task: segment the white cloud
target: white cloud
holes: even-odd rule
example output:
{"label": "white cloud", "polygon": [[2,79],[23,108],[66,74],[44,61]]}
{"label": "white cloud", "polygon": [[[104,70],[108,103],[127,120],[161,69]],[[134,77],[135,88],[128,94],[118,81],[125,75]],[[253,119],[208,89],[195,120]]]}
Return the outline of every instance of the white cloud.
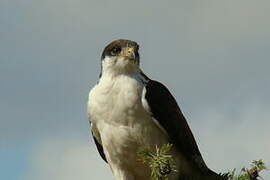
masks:
{"label": "white cloud", "polygon": [[[74,1],[52,0],[43,1],[29,0],[23,4],[12,0],[0,7],[5,15],[0,20],[3,25],[4,38],[1,44],[2,53],[0,77],[1,85],[0,104],[1,116],[0,138],[7,142],[26,140],[33,142],[32,137],[52,136],[51,138],[43,141],[36,145],[26,179],[53,179],[106,179],[112,178],[109,170],[99,156],[95,148],[79,139],[53,138],[61,132],[86,132],[85,103],[88,89],[97,81],[99,66],[99,57],[105,43],[115,38],[127,38],[137,40],[141,45],[142,65],[148,75],[167,84],[174,95],[190,106],[193,123],[191,127],[209,165],[217,170],[246,165],[253,159],[262,158],[270,165],[269,120],[269,51],[270,23],[269,1],[240,0],[214,1],[177,1],[168,3],[164,1],[135,1],[130,3],[109,1],[85,0]],[[231,102],[238,114],[224,111],[220,101]],[[259,96],[263,101],[254,106],[248,105],[242,110],[242,104],[250,104],[244,100]],[[195,110],[208,106],[197,115]],[[140,13],[135,13],[131,10],[140,9]]]}
{"label": "white cloud", "polygon": [[109,167],[99,156],[99,155],[93,144],[90,145],[88,140],[84,141],[80,139],[58,138],[56,139],[48,139],[43,141],[34,147],[34,152],[31,161],[30,166],[24,178],[26,180],[63,180],[93,180],[100,179],[113,180]]}
{"label": "white cloud", "polygon": [[[270,136],[269,129],[270,125],[269,116],[270,118],[269,106],[255,103],[253,104],[247,105],[238,110],[233,116],[229,116],[228,113],[214,107],[204,109],[199,113],[195,115],[194,119],[197,123],[194,129],[195,135],[201,151],[209,167],[218,172],[225,172],[234,168],[241,169],[243,166],[248,167],[252,161],[262,159],[269,168],[270,162],[270,145],[269,140]],[[266,179],[270,179],[270,174],[268,170],[260,175]]]}
{"label": "white cloud", "polygon": [[[220,108],[212,107],[204,107],[199,113],[193,112],[191,117],[187,117],[204,158],[209,167],[217,172],[226,172],[234,168],[241,169],[243,166],[248,167],[250,162],[253,160],[263,159],[269,168],[270,162],[270,156],[269,129],[270,125],[269,116],[270,118],[269,106],[254,102],[238,110],[235,114],[231,116]],[[72,180],[76,179],[85,180],[105,179],[110,180],[114,179],[107,164],[103,162],[93,144],[90,145],[88,139],[64,137],[65,138],[56,138],[46,139],[34,147],[34,152],[32,156],[31,163],[24,180]],[[270,173],[266,171],[260,175],[266,179],[270,179]]]}

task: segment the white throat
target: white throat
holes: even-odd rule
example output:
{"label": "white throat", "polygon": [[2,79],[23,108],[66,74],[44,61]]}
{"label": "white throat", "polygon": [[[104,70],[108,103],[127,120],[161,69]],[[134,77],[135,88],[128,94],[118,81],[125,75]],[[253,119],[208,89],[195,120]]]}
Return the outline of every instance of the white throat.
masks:
{"label": "white throat", "polygon": [[110,57],[106,56],[102,61],[102,77],[103,75],[110,76],[115,76],[123,74],[128,75],[130,75],[135,74],[139,72],[139,65],[131,60],[126,59],[122,57]]}

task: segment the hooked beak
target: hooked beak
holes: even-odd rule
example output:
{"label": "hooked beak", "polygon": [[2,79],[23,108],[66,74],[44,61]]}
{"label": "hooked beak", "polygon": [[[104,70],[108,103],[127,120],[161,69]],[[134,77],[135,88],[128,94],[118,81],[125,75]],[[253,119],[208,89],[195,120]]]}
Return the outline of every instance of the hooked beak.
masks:
{"label": "hooked beak", "polygon": [[134,60],[135,60],[135,55],[134,48],[130,47],[125,47],[127,48],[123,48],[121,54],[119,55],[125,58],[125,59]]}

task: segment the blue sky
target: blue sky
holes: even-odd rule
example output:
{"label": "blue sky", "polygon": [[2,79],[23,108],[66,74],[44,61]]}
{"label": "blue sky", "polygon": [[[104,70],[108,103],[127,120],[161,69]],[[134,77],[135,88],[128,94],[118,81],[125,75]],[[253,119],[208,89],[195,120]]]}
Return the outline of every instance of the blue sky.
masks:
{"label": "blue sky", "polygon": [[[100,68],[100,57],[103,47],[112,40],[120,38],[135,40],[140,44],[141,62],[142,69],[151,77],[164,83],[175,96],[191,127],[207,164],[216,171],[225,171],[232,168],[246,166],[254,159],[263,159],[270,167],[270,145],[269,141],[270,115],[270,71],[270,46],[269,1],[237,0],[218,1],[208,0],[171,1],[151,0],[146,2],[142,0],[132,1],[117,0],[113,1],[101,0],[12,0],[0,0],[0,85],[0,124],[0,169],[5,171],[0,173],[0,178],[12,180],[73,179],[113,179],[107,165],[101,160],[90,136],[86,112],[87,94],[97,81]],[[262,174],[265,179],[270,178],[270,172]]]}

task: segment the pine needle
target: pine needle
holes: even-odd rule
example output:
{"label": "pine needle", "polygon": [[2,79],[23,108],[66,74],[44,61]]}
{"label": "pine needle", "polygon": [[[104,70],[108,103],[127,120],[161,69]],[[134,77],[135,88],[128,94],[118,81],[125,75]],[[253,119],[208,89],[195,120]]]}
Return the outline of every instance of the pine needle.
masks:
{"label": "pine needle", "polygon": [[174,159],[173,158],[169,153],[172,147],[172,144],[165,144],[160,148],[156,146],[155,150],[153,150],[149,147],[143,147],[139,149],[138,154],[143,163],[147,164],[149,167],[151,171],[151,180],[168,180],[169,176],[170,175],[174,172],[176,172],[176,168]]}

